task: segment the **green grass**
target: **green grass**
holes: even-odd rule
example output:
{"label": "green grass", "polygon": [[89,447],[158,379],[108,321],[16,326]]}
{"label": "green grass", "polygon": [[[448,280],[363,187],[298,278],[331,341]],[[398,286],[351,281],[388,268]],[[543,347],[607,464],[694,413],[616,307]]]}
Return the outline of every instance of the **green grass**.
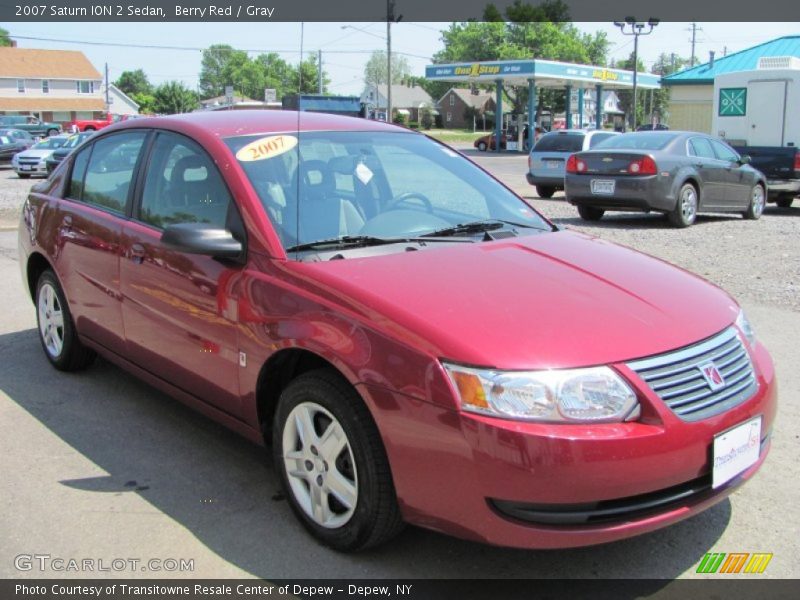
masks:
{"label": "green grass", "polygon": [[473,132],[469,130],[437,129],[432,129],[428,130],[419,130],[424,133],[441,141],[448,142],[472,142],[476,139],[490,133],[489,131],[485,132],[481,131]]}

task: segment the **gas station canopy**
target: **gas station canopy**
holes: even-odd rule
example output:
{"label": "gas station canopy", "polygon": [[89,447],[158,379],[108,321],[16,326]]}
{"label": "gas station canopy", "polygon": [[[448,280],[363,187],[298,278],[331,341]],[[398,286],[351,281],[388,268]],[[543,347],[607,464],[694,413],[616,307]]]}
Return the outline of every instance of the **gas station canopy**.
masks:
{"label": "gas station canopy", "polygon": [[[633,87],[633,72],[596,66],[567,63],[536,59],[524,60],[426,65],[426,78],[432,80],[459,82],[474,82],[495,83],[499,80],[508,85],[526,85],[534,78],[536,87],[563,88],[567,85],[588,88],[600,83],[606,89],[628,89]],[[639,72],[637,76],[637,87],[644,89],[660,89],[660,76]]]}
{"label": "gas station canopy", "polygon": [[[570,98],[573,90],[594,89],[596,96],[595,126],[600,129],[602,116],[602,92],[608,89],[628,89],[634,87],[634,73],[630,71],[594,66],[535,59],[523,60],[495,61],[426,65],[426,78],[430,80],[469,83],[492,83],[496,85],[496,113],[502,115],[503,85],[527,85],[529,90],[528,101],[528,117],[530,124],[535,122],[537,88],[564,88]],[[654,74],[638,72],[636,76],[636,87],[642,89],[660,89],[660,77]],[[583,93],[578,93],[578,123],[583,124]],[[566,112],[566,127],[572,128],[572,113],[568,101]],[[495,130],[496,139],[501,140],[502,128],[501,119],[496,119]],[[534,140],[534,127],[528,127],[528,146],[532,147]],[[495,148],[499,152],[502,146],[499,142]]]}

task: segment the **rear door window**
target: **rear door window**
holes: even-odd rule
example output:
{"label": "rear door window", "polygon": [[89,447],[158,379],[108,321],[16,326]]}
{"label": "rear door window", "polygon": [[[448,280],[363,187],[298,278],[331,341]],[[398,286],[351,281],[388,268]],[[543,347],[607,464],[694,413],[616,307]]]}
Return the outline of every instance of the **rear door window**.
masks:
{"label": "rear door window", "polygon": [[703,158],[710,158],[715,159],[717,158],[711,145],[709,140],[705,138],[696,137],[689,140],[689,150],[692,155]]}
{"label": "rear door window", "polygon": [[[132,185],[133,176],[147,133],[142,130],[115,134],[98,140],[91,146],[91,151],[80,188],[76,184],[75,177],[79,175],[77,167],[81,165],[75,165],[70,186],[70,197],[124,215]],[[79,188],[80,198],[74,195]],[[81,152],[80,159],[85,152]]]}
{"label": "rear door window", "polygon": [[541,137],[534,147],[534,152],[563,152],[572,153],[581,151],[585,135],[581,133],[551,133]]}

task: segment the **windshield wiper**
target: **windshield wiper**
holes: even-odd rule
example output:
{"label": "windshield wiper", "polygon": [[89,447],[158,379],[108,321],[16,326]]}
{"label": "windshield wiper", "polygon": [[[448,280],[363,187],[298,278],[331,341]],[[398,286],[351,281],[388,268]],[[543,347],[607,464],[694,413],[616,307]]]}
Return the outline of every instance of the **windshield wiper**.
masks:
{"label": "windshield wiper", "polygon": [[542,229],[533,225],[520,223],[499,219],[485,219],[456,225],[449,227],[436,230],[421,235],[424,237],[441,237],[452,236],[462,234],[481,233],[495,230],[506,226],[536,229]]}
{"label": "windshield wiper", "polygon": [[333,249],[351,246],[374,246],[386,244],[406,242],[410,240],[403,238],[384,238],[364,235],[352,236],[345,235],[327,239],[313,241],[296,245],[286,248],[286,252],[294,252],[329,247]]}

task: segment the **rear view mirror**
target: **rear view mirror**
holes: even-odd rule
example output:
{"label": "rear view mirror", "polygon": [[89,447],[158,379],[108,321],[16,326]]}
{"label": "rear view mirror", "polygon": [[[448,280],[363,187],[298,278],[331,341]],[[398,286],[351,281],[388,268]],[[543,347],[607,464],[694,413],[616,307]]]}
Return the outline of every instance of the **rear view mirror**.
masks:
{"label": "rear view mirror", "polygon": [[239,258],[244,250],[241,242],[234,238],[230,231],[213,225],[200,223],[181,223],[167,226],[160,239],[164,245],[172,249],[192,254],[207,255],[216,258]]}
{"label": "rear view mirror", "polygon": [[738,162],[742,165],[749,164],[751,163],[751,157],[748,155],[744,155],[740,157]]}

